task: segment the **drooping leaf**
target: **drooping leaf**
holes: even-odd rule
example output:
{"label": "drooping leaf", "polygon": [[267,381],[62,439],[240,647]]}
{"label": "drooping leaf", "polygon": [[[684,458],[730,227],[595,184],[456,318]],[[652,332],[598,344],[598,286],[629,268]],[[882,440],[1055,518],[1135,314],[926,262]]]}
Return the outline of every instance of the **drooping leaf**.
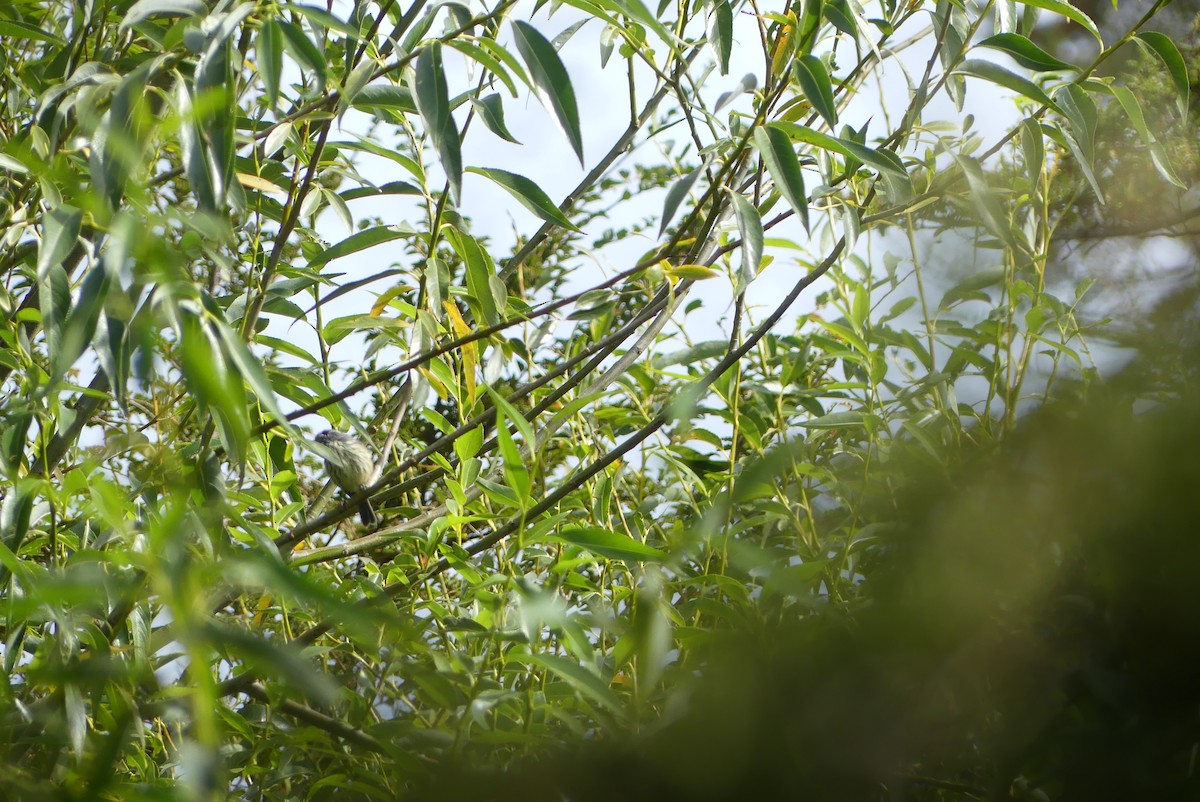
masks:
{"label": "drooping leaf", "polygon": [[544,191],[531,180],[523,176],[506,171],[492,168],[479,168],[471,167],[466,171],[481,175],[491,180],[506,190],[524,206],[541,219],[574,231],[580,231],[558,208]]}
{"label": "drooping leaf", "polygon": [[1139,102],[1133,92],[1125,86],[1111,86],[1110,90],[1121,106],[1134,129],[1145,144],[1151,156],[1152,163],[1163,178],[1182,189],[1186,189],[1187,185],[1182,181],[1173,168],[1165,149],[1149,129]]}
{"label": "drooping leaf", "polygon": [[660,238],[673,219],[680,206],[704,170],[703,165],[696,168],[682,178],[673,183],[666,194],[658,235]]}
{"label": "drooping leaf", "polygon": [[529,24],[521,21],[513,21],[513,28],[517,47],[528,68],[530,77],[540,101],[553,115],[560,128],[564,131],[581,164],[583,160],[582,136],[575,94],[566,70],[550,42]]}
{"label": "drooping leaf", "polygon": [[794,61],[794,69],[796,79],[813,108],[826,120],[831,129],[837,126],[837,111],[831,81],[827,71],[820,59],[810,55],[801,55]]}
{"label": "drooping leaf", "polygon": [[278,24],[274,19],[263,22],[256,41],[257,64],[259,72],[262,77],[269,107],[274,108],[279,97],[282,68],[283,38]]}
{"label": "drooping leaf", "polygon": [[308,263],[311,268],[382,243],[409,236],[413,233],[408,229],[395,226],[378,226],[357,232],[319,254]]}
{"label": "drooping leaf", "polygon": [[1071,64],[1060,60],[1047,53],[1025,36],[1015,33],[1001,33],[982,40],[977,46],[995,49],[1007,54],[1022,66],[1039,72],[1065,70],[1077,70],[1078,68]]}
{"label": "drooping leaf", "polygon": [[462,161],[460,138],[452,116],[440,44],[435,42],[424,48],[417,60],[413,93],[419,111],[439,156],[443,169],[446,173],[451,195],[457,201],[461,200]]}
{"label": "drooping leaf", "polygon": [[731,189],[727,189],[734,204],[735,212],[741,243],[742,262],[736,286],[736,292],[741,293],[756,277],[762,260],[764,231],[760,215],[754,205],[739,193]]}
{"label": "drooping leaf", "polygon": [[769,125],[755,129],[755,143],[776,186],[782,195],[799,217],[806,231],[809,230],[808,201],[802,173],[796,153],[791,141],[785,132],[776,127]]}
{"label": "drooping leaf", "polygon": [[733,14],[728,0],[712,0],[712,4],[707,16],[707,42],[716,57],[719,70],[721,75],[728,75],[733,42],[732,35]]}
{"label": "drooping leaf", "polygon": [[207,12],[202,0],[139,0],[131,6],[122,19],[119,27],[123,29],[133,26],[153,16],[165,16],[182,17],[199,16]]}
{"label": "drooping leaf", "polygon": [[1023,96],[1061,112],[1057,105],[1042,89],[1032,82],[992,62],[983,60],[970,59],[962,62],[956,69],[955,73],[975,76],[1011,90]]}
{"label": "drooping leaf", "polygon": [[492,93],[472,103],[487,128],[495,134],[505,140],[515,144],[521,144],[509,131],[505,123],[503,105],[500,95],[496,93]]}
{"label": "drooping leaf", "polygon": [[1176,90],[1176,101],[1182,118],[1186,119],[1189,102],[1190,87],[1186,65],[1174,41],[1166,35],[1155,31],[1142,31],[1136,35],[1134,41],[1145,50],[1154,53],[1162,62],[1168,71]]}
{"label": "drooping leaf", "polygon": [[564,542],[579,546],[605,557],[636,562],[647,561],[662,561],[667,558],[664,553],[624,534],[597,526],[568,527],[551,536]]}
{"label": "drooping leaf", "polygon": [[1096,40],[1102,44],[1102,38],[1096,24],[1084,13],[1068,3],[1061,0],[1019,0],[1023,5],[1030,6],[1050,11],[1078,23],[1093,36]]}

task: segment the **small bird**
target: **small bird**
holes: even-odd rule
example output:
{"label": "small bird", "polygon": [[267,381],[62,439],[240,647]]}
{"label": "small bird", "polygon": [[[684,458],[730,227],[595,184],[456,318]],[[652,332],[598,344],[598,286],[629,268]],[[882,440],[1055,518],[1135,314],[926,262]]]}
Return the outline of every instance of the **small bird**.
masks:
{"label": "small bird", "polygon": [[[357,493],[369,485],[374,469],[374,459],[371,451],[365,443],[350,435],[333,430],[327,430],[315,436],[315,441],[329,449],[338,458],[336,463],[330,459],[325,460],[326,468],[332,480],[345,492],[352,495]],[[369,501],[365,498],[359,505],[360,521],[367,526],[374,526],[378,519]]]}

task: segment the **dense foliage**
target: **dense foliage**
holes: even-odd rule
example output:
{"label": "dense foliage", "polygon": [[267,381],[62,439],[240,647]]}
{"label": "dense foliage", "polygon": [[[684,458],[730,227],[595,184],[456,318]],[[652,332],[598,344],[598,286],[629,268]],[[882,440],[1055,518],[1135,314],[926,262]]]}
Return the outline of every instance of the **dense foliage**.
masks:
{"label": "dense foliage", "polygon": [[[1189,66],[1173,38],[1148,30],[1161,1],[1109,42],[1085,13],[1060,0],[961,2],[684,0],[566,0],[556,3],[225,0],[12,0],[1,7],[0,222],[0,337],[0,530],[2,790],[15,797],[321,799],[509,791],[544,798],[716,798],[807,793],[828,798],[1080,798],[1140,777],[1166,794],[1194,790],[1195,692],[1172,672],[1169,703],[1139,695],[1159,669],[1143,639],[1181,625],[1196,603],[1152,591],[1192,585],[1191,508],[1171,506],[1199,474],[1192,458],[1159,466],[1156,450],[1196,439],[1187,351],[1171,326],[1130,386],[1098,388],[1114,362],[1059,224],[1098,226],[1113,207],[1139,235],[1190,220]],[[355,497],[326,484],[315,434],[330,427],[358,434],[378,453],[377,482]],[[1092,40],[1095,58],[1069,64],[1034,42],[1052,19]],[[1124,504],[1114,492],[1127,459],[1149,489]],[[1141,214],[1125,168],[1164,209],[1159,221]],[[368,529],[355,516],[369,494],[383,522]],[[1174,411],[1148,423],[1131,414],[1150,400]],[[1178,553],[1157,585],[1144,559]],[[1126,538],[1142,526],[1155,536],[1131,553]],[[1130,719],[1111,742],[1108,715]],[[1108,444],[1113,429],[1144,434]],[[1104,412],[1079,411],[1101,393]],[[1106,768],[1079,782],[1088,760]]]}

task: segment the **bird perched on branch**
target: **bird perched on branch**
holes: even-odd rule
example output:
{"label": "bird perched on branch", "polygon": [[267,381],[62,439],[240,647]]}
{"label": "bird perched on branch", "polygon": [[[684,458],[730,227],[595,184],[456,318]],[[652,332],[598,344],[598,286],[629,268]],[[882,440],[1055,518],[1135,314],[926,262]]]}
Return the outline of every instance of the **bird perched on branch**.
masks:
{"label": "bird perched on branch", "polygon": [[[329,450],[336,459],[326,457],[325,464],[329,476],[342,490],[351,495],[358,493],[370,484],[374,470],[374,459],[370,448],[358,438],[333,430],[326,430],[316,436],[315,441]],[[367,526],[374,526],[378,519],[368,499],[363,499],[359,506],[360,521]]]}

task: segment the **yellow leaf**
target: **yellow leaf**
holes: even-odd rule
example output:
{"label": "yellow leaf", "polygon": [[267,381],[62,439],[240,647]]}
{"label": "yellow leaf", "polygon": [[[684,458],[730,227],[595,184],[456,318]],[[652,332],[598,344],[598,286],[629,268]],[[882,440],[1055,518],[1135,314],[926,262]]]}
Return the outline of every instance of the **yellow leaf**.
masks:
{"label": "yellow leaf", "polygon": [[[470,407],[474,407],[476,398],[476,370],[478,363],[478,355],[476,344],[472,342],[461,346],[464,380],[467,390]],[[451,320],[453,330],[459,338],[468,336],[473,332],[463,319],[457,306],[451,301],[447,300],[443,302]]]}
{"label": "yellow leaf", "polygon": [[259,176],[242,172],[236,172],[236,177],[239,183],[245,187],[273,194],[286,195],[286,191],[274,183]]}

